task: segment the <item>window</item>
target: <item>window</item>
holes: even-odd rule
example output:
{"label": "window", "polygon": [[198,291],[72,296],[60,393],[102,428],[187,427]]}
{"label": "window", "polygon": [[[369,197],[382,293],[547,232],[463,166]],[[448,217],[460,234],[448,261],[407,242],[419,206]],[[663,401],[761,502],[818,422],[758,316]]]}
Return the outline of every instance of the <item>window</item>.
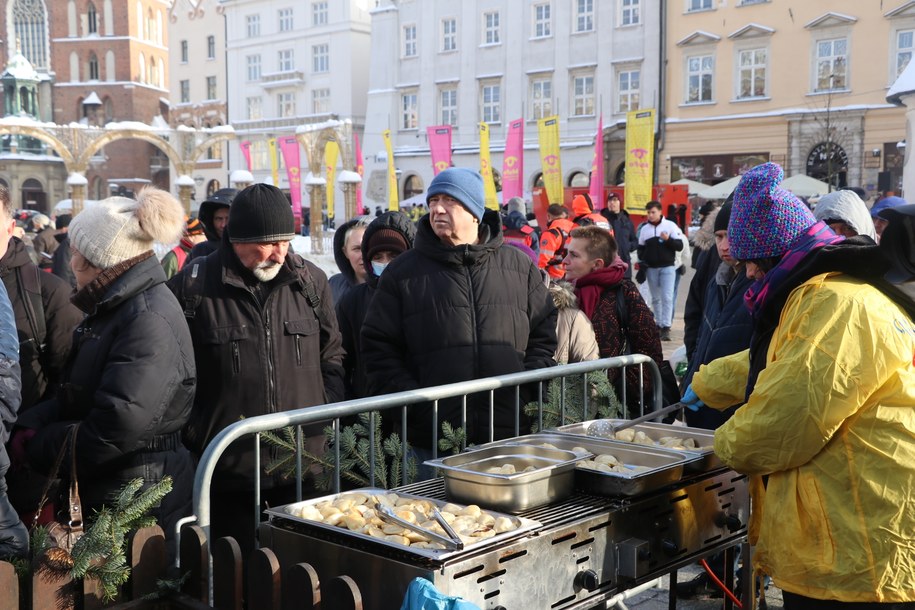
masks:
{"label": "window", "polygon": [[712,0],[687,0],[687,12],[699,11],[706,10],[710,10],[713,8],[713,4]]}
{"label": "window", "polygon": [[180,94],[180,103],[190,103],[190,84],[189,80],[182,80],[179,82]]}
{"label": "window", "polygon": [[823,40],[817,41],[816,72],[816,91],[826,91],[846,88],[847,50],[847,39],[842,39]]}
{"label": "window", "polygon": [[482,121],[489,124],[501,122],[501,85],[495,83],[491,84],[483,84],[481,92],[481,111]]}
{"label": "window", "polygon": [[216,53],[216,49],[215,36],[211,35],[207,37],[207,59],[215,59]]}
{"label": "window", "polygon": [[88,65],[88,74],[89,80],[99,80],[99,63],[97,57],[94,53],[91,53],[89,58]]}
{"label": "window", "polygon": [[483,41],[484,44],[500,44],[500,16],[498,11],[493,11],[484,13],[483,18],[483,32],[484,30]]}
{"label": "window", "polygon": [[286,49],[278,51],[278,72],[290,72],[294,70],[294,53],[293,49]]}
{"label": "window", "polygon": [[246,120],[258,120],[262,118],[262,99],[258,96],[246,98]]}
{"label": "window", "polygon": [[574,28],[576,33],[586,32],[590,32],[594,30],[594,0],[576,0],[576,11]]}
{"label": "window", "polygon": [[418,103],[418,97],[416,92],[401,94],[401,119],[400,128],[404,130],[418,129],[418,115],[417,111]]}
{"label": "window", "polygon": [[312,46],[313,64],[313,72],[318,73],[325,73],[329,71],[329,44],[321,44]]}
{"label": "window", "polygon": [[246,25],[247,37],[251,38],[254,37],[258,37],[260,34],[260,17],[257,13],[252,15],[246,15]]}
{"label": "window", "polygon": [[247,74],[247,81],[258,81],[261,77],[261,59],[260,55],[250,55],[246,56]]}
{"label": "window", "polygon": [[403,57],[415,57],[417,54],[417,33],[415,25],[407,25],[403,27]]}
{"label": "window", "polygon": [[278,10],[278,28],[280,32],[288,32],[293,30],[293,8],[283,8]]}
{"label": "window", "polygon": [[594,114],[594,79],[593,75],[583,75],[573,77],[573,116],[589,116]]}
{"label": "window", "polygon": [[[49,2],[26,1],[19,0],[6,3],[4,8],[7,19],[12,18],[13,26],[9,36],[9,42],[13,41],[35,69],[49,68],[48,58],[50,50],[49,46],[50,36],[48,36],[48,14],[45,7]],[[7,43],[7,51],[11,44]]]}
{"label": "window", "polygon": [[765,97],[766,93],[767,49],[740,50],[738,60],[738,83],[739,89],[737,98]]}
{"label": "window", "polygon": [[532,5],[533,15],[533,25],[532,38],[538,38],[549,37],[551,33],[550,3]]}
{"label": "window", "polygon": [[456,19],[452,18],[447,18],[442,21],[442,51],[444,52],[455,51],[457,48]]}
{"label": "window", "polygon": [[738,6],[743,6],[764,3],[771,1],[769,0],[740,0]]}
{"label": "window", "polygon": [[453,88],[449,88],[440,90],[440,99],[441,119],[440,124],[449,125],[453,126],[457,124],[457,90]]}
{"label": "window", "polygon": [[915,47],[915,31],[911,30],[904,30],[897,33],[896,63],[895,65],[896,71],[895,76],[898,77],[907,66],[913,55],[913,47]]}
{"label": "window", "polygon": [[622,113],[637,110],[640,106],[640,70],[630,70],[628,71],[620,71],[618,77],[618,111]]}
{"label": "window", "polygon": [[687,58],[687,103],[695,103],[712,101],[712,93],[714,66],[713,58],[710,54],[703,56],[695,56]]}
{"label": "window", "polygon": [[330,112],[330,89],[324,88],[320,89],[316,89],[312,91],[312,112],[315,114],[325,114]]}
{"label": "window", "polygon": [[94,3],[90,2],[87,11],[87,30],[90,35],[97,34],[97,14],[96,9]]}
{"label": "window", "polygon": [[324,1],[312,3],[312,21],[314,26],[325,25],[328,23],[328,2]]}
{"label": "window", "polygon": [[279,118],[287,118],[294,117],[296,113],[295,108],[295,92],[282,92],[277,95],[277,114]]}
{"label": "window", "polygon": [[640,23],[640,0],[620,0],[620,25],[623,26],[636,25]]}
{"label": "window", "polygon": [[552,86],[551,79],[536,79],[531,82],[531,119],[540,119],[552,115]]}
{"label": "window", "polygon": [[180,59],[181,63],[188,63],[188,40],[180,40]]}

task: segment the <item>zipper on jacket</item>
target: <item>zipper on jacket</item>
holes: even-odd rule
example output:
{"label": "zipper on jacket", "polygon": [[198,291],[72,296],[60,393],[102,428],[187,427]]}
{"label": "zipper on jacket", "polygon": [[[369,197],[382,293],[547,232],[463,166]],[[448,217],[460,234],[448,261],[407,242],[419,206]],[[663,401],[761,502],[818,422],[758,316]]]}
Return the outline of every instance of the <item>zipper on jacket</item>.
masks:
{"label": "zipper on jacket", "polygon": [[236,375],[240,373],[240,352],[238,339],[232,342],[233,370]]}
{"label": "zipper on jacket", "polygon": [[265,332],[267,360],[268,396],[268,408],[270,412],[277,412],[276,395],[275,364],[273,350],[273,337],[271,327],[271,316],[267,305],[273,296],[272,293],[268,298],[263,309],[263,315]]}
{"label": "zipper on jacket", "polygon": [[300,340],[300,335],[296,334],[294,337],[296,360],[297,366],[300,367],[302,366],[302,354]]}

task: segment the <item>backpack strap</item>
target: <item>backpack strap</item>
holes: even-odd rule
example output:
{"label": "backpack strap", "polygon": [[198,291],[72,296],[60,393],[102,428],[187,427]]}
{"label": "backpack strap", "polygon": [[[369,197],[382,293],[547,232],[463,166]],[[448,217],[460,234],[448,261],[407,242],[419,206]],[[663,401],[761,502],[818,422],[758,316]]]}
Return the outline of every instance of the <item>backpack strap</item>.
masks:
{"label": "backpack strap", "polygon": [[29,269],[24,270],[21,266],[16,268],[17,278],[23,298],[23,303],[40,360],[45,356],[47,346],[46,342],[47,330],[45,318],[45,314],[40,285],[39,268],[32,264]]}
{"label": "backpack strap", "polygon": [[613,290],[620,329],[624,340],[624,354],[629,354],[631,351],[628,336],[628,306],[623,290],[623,283],[621,280]]}
{"label": "backpack strap", "polygon": [[180,244],[174,247],[172,251],[175,255],[177,263],[177,270],[181,270],[185,263],[189,254],[189,251],[184,249]]}
{"label": "backpack strap", "polygon": [[202,301],[202,296],[205,283],[205,260],[201,258],[195,260],[189,270],[185,272],[184,277],[183,298],[184,296],[184,315],[189,320],[194,320],[196,309]]}
{"label": "backpack strap", "polygon": [[309,270],[303,259],[295,260],[295,270],[297,278],[298,289],[303,293],[310,306],[312,307],[317,318],[322,325],[327,325],[328,321],[321,306],[322,302],[313,279]]}

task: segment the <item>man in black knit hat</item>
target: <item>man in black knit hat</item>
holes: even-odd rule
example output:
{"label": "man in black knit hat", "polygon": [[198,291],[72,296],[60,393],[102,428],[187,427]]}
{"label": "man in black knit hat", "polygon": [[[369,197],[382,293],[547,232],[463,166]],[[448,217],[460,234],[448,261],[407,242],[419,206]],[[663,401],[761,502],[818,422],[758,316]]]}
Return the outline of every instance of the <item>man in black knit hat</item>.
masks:
{"label": "man in black knit hat", "polygon": [[[193,338],[198,379],[195,404],[184,435],[186,446],[199,456],[217,433],[241,418],[323,404],[343,399],[343,349],[326,276],[319,268],[289,250],[289,242],[294,236],[294,220],[288,200],[276,187],[256,183],[240,192],[233,202],[220,248],[204,258],[191,261],[168,283],[184,309]],[[254,501],[255,452],[247,438],[229,448],[217,465],[212,490],[212,539],[228,535],[237,538],[245,557],[254,545],[255,528],[251,511]],[[261,480],[261,499],[271,505],[295,501],[294,481],[264,475]],[[323,446],[322,424],[307,427],[306,450],[320,454]],[[262,464],[269,463],[269,455],[262,455]]]}

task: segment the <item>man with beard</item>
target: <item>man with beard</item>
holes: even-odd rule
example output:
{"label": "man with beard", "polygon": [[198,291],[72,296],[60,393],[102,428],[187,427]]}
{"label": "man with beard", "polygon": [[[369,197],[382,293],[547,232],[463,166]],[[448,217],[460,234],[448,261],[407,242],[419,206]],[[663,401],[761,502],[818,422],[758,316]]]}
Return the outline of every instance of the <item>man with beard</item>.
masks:
{"label": "man with beard", "polygon": [[[343,352],[327,279],[320,269],[289,250],[289,242],[295,235],[291,205],[279,189],[265,184],[255,184],[240,192],[233,202],[221,246],[205,258],[191,261],[169,283],[184,308],[194,344],[198,381],[194,407],[184,435],[186,445],[199,456],[215,434],[241,418],[323,404],[343,399]],[[240,543],[244,557],[254,545],[253,490],[255,456],[250,437],[233,445],[217,466],[212,493],[212,539],[231,534]],[[265,476],[261,481],[261,499],[271,505],[295,501],[294,481]],[[306,450],[319,454],[323,445],[322,424],[307,427]],[[265,453],[262,463],[270,461]]]}

